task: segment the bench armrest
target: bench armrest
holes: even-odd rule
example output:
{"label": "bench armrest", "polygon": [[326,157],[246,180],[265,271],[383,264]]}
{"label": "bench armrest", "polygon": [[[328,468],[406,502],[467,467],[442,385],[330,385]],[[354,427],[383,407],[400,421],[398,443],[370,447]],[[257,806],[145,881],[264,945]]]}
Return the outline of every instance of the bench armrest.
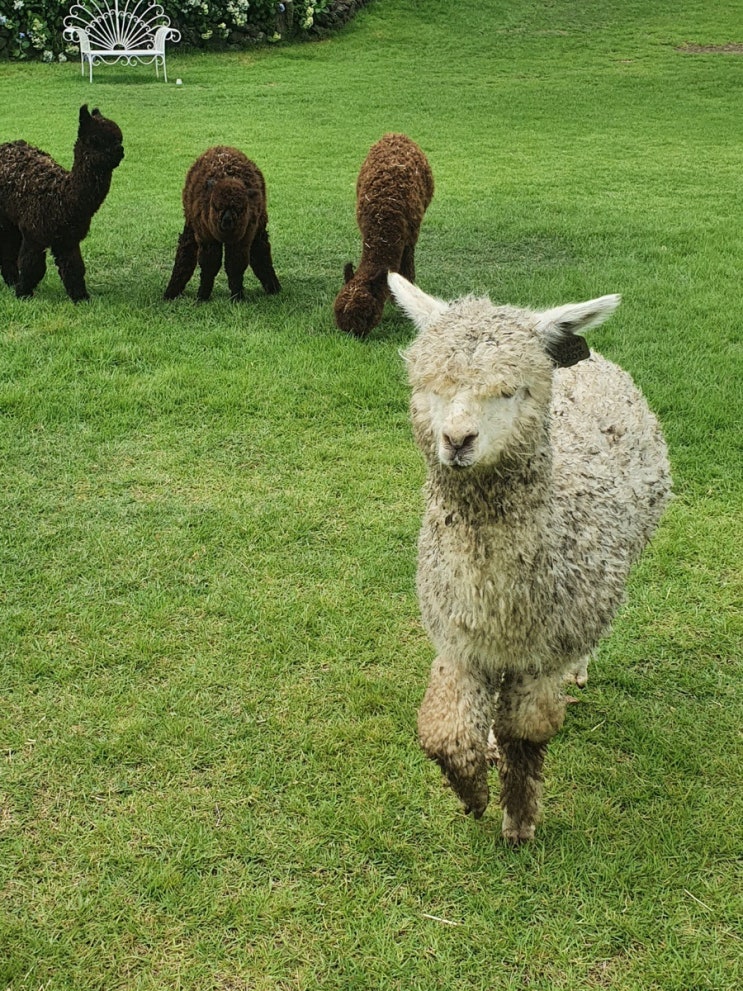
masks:
{"label": "bench armrest", "polygon": [[159,52],[163,52],[166,39],[175,43],[180,42],[181,35],[179,31],[169,26],[160,26],[156,28],[154,38],[154,49]]}

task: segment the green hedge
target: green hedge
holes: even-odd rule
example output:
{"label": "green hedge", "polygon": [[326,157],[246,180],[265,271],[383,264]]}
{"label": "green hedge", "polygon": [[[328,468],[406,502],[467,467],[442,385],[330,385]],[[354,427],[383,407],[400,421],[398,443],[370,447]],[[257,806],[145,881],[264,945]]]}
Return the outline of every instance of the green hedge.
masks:
{"label": "green hedge", "polygon": [[[349,21],[359,8],[365,6],[370,0],[217,0],[161,0],[161,4],[174,26],[181,31],[183,45],[195,48],[244,48],[262,42],[275,42],[296,37],[326,35]],[[77,56],[77,46],[67,44],[62,35],[63,20],[67,15],[73,0],[0,0],[0,59],[40,59],[44,61],[64,61],[71,56]]]}

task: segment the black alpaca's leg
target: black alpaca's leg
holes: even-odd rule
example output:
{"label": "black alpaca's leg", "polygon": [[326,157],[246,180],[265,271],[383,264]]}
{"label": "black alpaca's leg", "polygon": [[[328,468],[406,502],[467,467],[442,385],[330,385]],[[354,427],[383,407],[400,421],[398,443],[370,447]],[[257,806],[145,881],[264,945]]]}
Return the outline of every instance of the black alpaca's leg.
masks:
{"label": "black alpaca's leg", "polygon": [[71,244],[52,244],[52,251],[62,282],[70,299],[74,302],[84,301],[89,299],[85,281],[85,267],[82,257],[79,243]]}
{"label": "black alpaca's leg", "polygon": [[408,246],[404,247],[398,272],[410,282],[415,282],[415,262],[414,258],[415,252],[415,246]]}
{"label": "black alpaca's leg", "polygon": [[34,290],[42,280],[46,271],[46,256],[45,249],[31,242],[24,234],[18,256],[18,276],[15,286],[16,297],[25,298],[32,296]]}
{"label": "black alpaca's leg", "polygon": [[263,228],[257,232],[252,244],[250,254],[250,266],[267,294],[274,294],[280,292],[281,286],[273,266],[270,244],[267,230]]}
{"label": "black alpaca's leg", "polygon": [[169,300],[174,299],[182,294],[187,284],[193,275],[197,264],[198,250],[194,233],[190,225],[186,225],[179,238],[173,269],[170,280],[164,294],[164,299]]}
{"label": "black alpaca's leg", "polygon": [[200,268],[200,283],[196,297],[201,301],[208,301],[211,295],[216,277],[222,263],[223,246],[221,242],[213,242],[209,244],[199,246],[198,255],[198,261]]}
{"label": "black alpaca's leg", "polygon": [[501,791],[500,800],[504,812],[502,830],[504,838],[510,843],[518,844],[532,839],[540,817],[543,781],[543,768],[548,742],[557,732],[562,724],[565,712],[565,699],[562,693],[562,679],[542,677],[525,673],[505,675],[497,699],[494,730],[499,755],[498,764]]}
{"label": "black alpaca's leg", "polygon": [[13,288],[18,280],[18,256],[22,240],[21,230],[9,223],[0,226],[0,274],[7,285]]}
{"label": "black alpaca's leg", "polygon": [[418,732],[421,745],[429,757],[440,766],[446,779],[463,804],[466,813],[472,812],[477,819],[484,813],[489,800],[487,746],[488,731],[493,718],[493,687],[481,676],[475,675],[442,657],[438,657],[433,663],[428,687],[418,715]]}
{"label": "black alpaca's leg", "polygon": [[225,245],[224,254],[224,264],[232,301],[242,300],[244,295],[243,286],[244,274],[248,266],[250,256],[249,247],[243,243]]}

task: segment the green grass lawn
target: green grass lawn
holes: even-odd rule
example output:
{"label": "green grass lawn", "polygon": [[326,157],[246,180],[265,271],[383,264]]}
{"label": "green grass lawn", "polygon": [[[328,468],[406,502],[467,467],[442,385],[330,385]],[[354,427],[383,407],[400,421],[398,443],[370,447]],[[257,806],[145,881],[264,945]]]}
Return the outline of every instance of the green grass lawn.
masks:
{"label": "green grass lawn", "polygon": [[[92,87],[76,65],[0,64],[0,142],[24,137],[70,167],[79,105],[97,106],[123,129],[126,157],[83,246],[92,301],[73,307],[52,265],[32,301],[20,301],[0,286],[0,988],[9,991],[466,991],[613,989],[620,991],[734,991],[742,978],[741,528],[743,55],[716,49],[743,42],[743,4],[688,0],[636,2],[377,0],[337,37],[321,43],[206,57],[169,48],[167,86],[148,67],[96,69]],[[360,257],[353,184],[369,146],[390,129],[407,132],[427,151],[437,184],[417,252],[418,282],[440,297],[485,291],[498,301],[542,307],[621,291],[624,304],[590,343],[632,372],[665,425],[677,497],[631,582],[630,597],[548,757],[545,820],[530,848],[506,849],[495,806],[478,823],[465,818],[418,747],[414,727],[433,652],[420,625],[413,583],[424,467],[411,439],[401,350],[412,330],[392,306],[367,342],[337,332],[331,310],[346,261]],[[248,272],[246,302],[230,305],[223,272],[208,305],[195,304],[196,278],[181,301],[162,302],[181,225],[180,189],[191,161],[213,143],[235,144],[258,163],[267,178],[272,251],[284,292],[268,298]]]}

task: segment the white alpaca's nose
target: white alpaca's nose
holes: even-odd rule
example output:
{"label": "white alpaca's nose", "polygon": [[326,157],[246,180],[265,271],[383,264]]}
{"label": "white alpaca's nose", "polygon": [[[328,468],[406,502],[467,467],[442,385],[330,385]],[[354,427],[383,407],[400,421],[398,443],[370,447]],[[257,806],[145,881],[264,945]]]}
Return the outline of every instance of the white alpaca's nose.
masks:
{"label": "white alpaca's nose", "polygon": [[454,454],[462,452],[472,446],[478,435],[478,431],[473,429],[456,431],[448,428],[443,434],[443,440],[446,445]]}
{"label": "white alpaca's nose", "polygon": [[442,463],[453,467],[462,468],[471,466],[476,461],[476,454],[475,445],[480,432],[470,421],[457,424],[451,422],[444,427],[441,434],[441,441],[439,456]]}

